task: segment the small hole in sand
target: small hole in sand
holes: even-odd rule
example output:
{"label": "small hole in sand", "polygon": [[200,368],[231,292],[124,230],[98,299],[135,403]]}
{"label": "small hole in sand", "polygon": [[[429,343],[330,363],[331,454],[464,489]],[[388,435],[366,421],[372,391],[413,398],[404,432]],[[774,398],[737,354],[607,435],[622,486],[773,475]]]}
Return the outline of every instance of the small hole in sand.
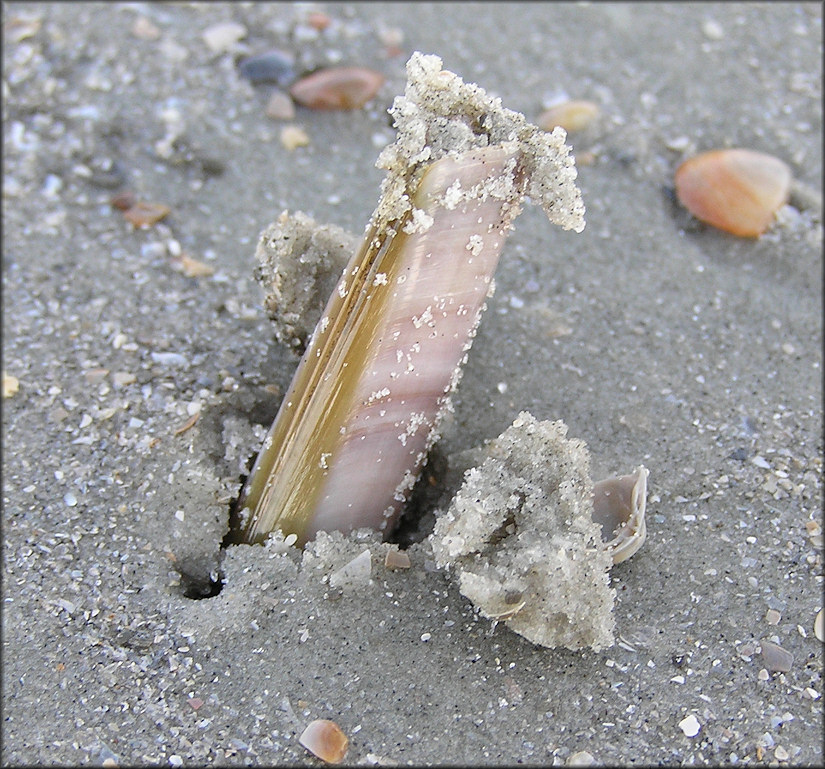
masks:
{"label": "small hole in sand", "polygon": [[184,597],[194,600],[198,600],[215,597],[220,593],[224,585],[222,573],[205,578],[201,575],[187,575],[180,571],[181,579],[181,586]]}

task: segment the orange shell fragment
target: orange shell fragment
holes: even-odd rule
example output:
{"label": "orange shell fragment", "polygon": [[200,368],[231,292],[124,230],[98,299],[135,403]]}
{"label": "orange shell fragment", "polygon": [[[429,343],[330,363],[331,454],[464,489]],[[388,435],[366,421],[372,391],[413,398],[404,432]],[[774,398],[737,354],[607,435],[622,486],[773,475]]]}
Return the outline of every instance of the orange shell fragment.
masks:
{"label": "orange shell fragment", "polygon": [[304,106],[319,110],[346,110],[359,108],[374,97],[384,82],[384,76],[378,72],[367,68],[346,66],[322,69],[301,79],[292,85],[289,91],[295,101]]}
{"label": "orange shell fragment", "polygon": [[325,30],[330,24],[332,20],[327,14],[319,11],[310,11],[306,18],[307,23],[313,28],[319,31]]}
{"label": "orange shell fragment", "polygon": [[318,719],[311,722],[302,733],[299,739],[300,744],[323,761],[330,764],[340,763],[344,758],[348,749],[349,740],[336,723],[330,720]]}
{"label": "orange shell fragment", "polygon": [[681,164],[675,174],[675,185],[678,199],[695,217],[720,229],[742,237],[757,237],[766,231],[773,222],[776,211],[787,202],[792,179],[791,170],[784,162],[770,155],[746,149],[737,148],[711,151],[693,157]]}

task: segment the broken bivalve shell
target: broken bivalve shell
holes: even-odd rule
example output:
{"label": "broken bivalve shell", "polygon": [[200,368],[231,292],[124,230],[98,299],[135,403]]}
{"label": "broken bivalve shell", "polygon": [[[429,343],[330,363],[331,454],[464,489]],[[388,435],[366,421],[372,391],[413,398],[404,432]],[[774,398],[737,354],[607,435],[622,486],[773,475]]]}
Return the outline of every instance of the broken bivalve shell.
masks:
{"label": "broken bivalve shell", "polygon": [[308,725],[299,738],[300,744],[323,761],[330,764],[339,764],[344,758],[348,749],[349,741],[347,737],[336,723],[330,720],[318,719],[313,721]]}
{"label": "broken bivalve shell", "polygon": [[299,104],[317,110],[343,110],[358,109],[373,98],[383,84],[385,79],[383,75],[376,71],[360,67],[335,67],[317,71],[299,80],[290,87],[290,94]]}
{"label": "broken bivalve shell", "polygon": [[706,152],[689,159],[680,165],[675,174],[675,186],[678,199],[695,217],[720,229],[742,237],[757,237],[766,231],[772,223],[778,209],[786,203],[789,197],[792,179],[791,170],[784,162],[770,155],[746,149],[737,148]]}
{"label": "broken bivalve shell", "polygon": [[602,538],[613,559],[614,565],[625,561],[639,550],[646,538],[646,526],[645,519],[647,479],[649,471],[640,465],[633,474],[605,479],[594,484],[593,495],[593,520],[602,526]]}
{"label": "broken bivalve shell", "polygon": [[767,670],[775,672],[790,672],[793,667],[794,658],[792,654],[779,645],[769,641],[763,641],[760,643],[761,649],[761,656]]}
{"label": "broken bivalve shell", "polygon": [[411,562],[409,556],[406,552],[395,549],[389,549],[386,554],[384,566],[389,570],[393,570],[409,569],[411,566]]}

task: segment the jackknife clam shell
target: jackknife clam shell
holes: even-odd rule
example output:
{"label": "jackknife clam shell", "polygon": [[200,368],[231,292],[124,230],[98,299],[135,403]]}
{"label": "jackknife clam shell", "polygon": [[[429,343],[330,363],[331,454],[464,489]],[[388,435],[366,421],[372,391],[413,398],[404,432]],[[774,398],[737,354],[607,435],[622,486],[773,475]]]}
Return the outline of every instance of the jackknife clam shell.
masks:
{"label": "jackknife clam shell", "polygon": [[584,226],[584,209],[564,131],[543,132],[474,85],[445,70],[437,57],[414,54],[408,63],[408,86],[391,110],[399,131],[397,140],[382,151],[377,164],[389,172],[382,185],[381,197],[360,244],[345,268],[317,324],[238,503],[241,541],[260,542],[276,529],[296,535],[301,546],[321,531],[350,531],[364,526],[389,533],[434,441],[484,309],[504,240],[526,196],[543,208],[551,222],[580,232]]}

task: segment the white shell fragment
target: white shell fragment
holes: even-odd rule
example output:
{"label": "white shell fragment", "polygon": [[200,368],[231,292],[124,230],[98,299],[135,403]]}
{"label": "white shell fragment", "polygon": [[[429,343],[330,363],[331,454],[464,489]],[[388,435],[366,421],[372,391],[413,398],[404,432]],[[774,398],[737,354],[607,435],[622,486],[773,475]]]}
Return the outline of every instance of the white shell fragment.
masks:
{"label": "white shell fragment", "polygon": [[691,738],[696,736],[701,729],[701,725],[697,719],[692,713],[679,722],[679,726],[685,735],[686,736]]}
{"label": "white shell fragment", "polygon": [[353,559],[337,570],[330,574],[329,579],[329,583],[332,587],[339,588],[350,586],[364,585],[368,583],[371,575],[371,553],[369,549],[366,549]]}
{"label": "white shell fragment", "polygon": [[792,654],[782,647],[770,641],[761,641],[761,654],[766,668],[771,671],[776,672],[789,672],[792,668],[794,659]]}
{"label": "white shell fragment", "polygon": [[594,484],[593,505],[593,520],[601,526],[603,539],[615,565],[625,561],[639,550],[646,538],[646,525],[645,520],[647,479],[649,471],[640,465],[632,474],[603,480]]}

